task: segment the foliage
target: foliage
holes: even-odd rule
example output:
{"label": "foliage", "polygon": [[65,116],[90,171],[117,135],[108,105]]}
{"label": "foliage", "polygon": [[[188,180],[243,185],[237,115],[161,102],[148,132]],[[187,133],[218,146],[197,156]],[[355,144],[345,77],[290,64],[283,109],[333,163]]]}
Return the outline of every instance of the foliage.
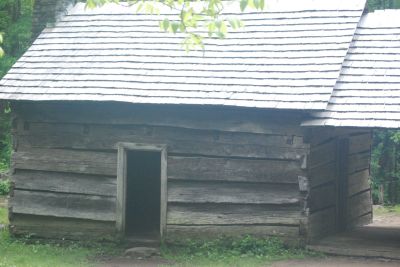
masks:
{"label": "foliage", "polygon": [[[4,50],[4,56],[0,60],[0,78],[4,76],[11,67],[16,61],[26,50],[30,44],[31,32],[31,17],[33,4],[33,0],[0,0],[0,33],[2,33],[2,46]],[[10,110],[8,105],[4,109],[0,104],[0,172],[4,172],[8,169],[11,150],[11,139]]]}
{"label": "foliage", "polygon": [[[374,203],[400,203],[400,171],[398,166],[400,158],[400,131],[384,130],[378,130],[374,132],[374,137],[372,149],[371,168],[371,183]],[[379,9],[383,9],[400,8],[400,0],[368,0],[368,7],[370,12]]]}
{"label": "foliage", "polygon": [[[264,10],[265,0],[246,0],[234,1],[212,0],[201,1],[183,0],[126,0],[131,5],[135,5],[138,12],[143,12],[153,14],[160,14],[160,7],[165,6],[172,10],[176,10],[179,15],[179,20],[169,20],[168,18],[160,19],[159,24],[161,29],[175,34],[179,32],[186,35],[182,43],[186,51],[198,47],[204,48],[203,40],[206,38],[224,38],[228,32],[229,27],[234,30],[244,26],[242,22],[234,17],[230,18],[221,16],[224,9],[227,5],[237,4],[242,12],[247,8],[252,8],[258,10]],[[121,0],[87,0],[86,5],[90,8],[101,6],[108,2],[119,3]],[[198,29],[203,29],[206,33],[202,34]]]}
{"label": "foliage", "polygon": [[198,240],[188,240],[178,245],[172,245],[162,248],[162,253],[164,257],[174,260],[186,266],[251,266],[264,265],[268,262],[279,260],[295,258],[303,258],[307,256],[318,256],[320,255],[306,250],[295,248],[290,248],[286,246],[277,238],[260,239],[250,236],[246,236],[243,238],[235,238],[221,237],[210,241]]}
{"label": "foliage", "polygon": [[[4,51],[1,46],[0,47],[0,58],[4,56]],[[3,43],[3,35],[4,34],[0,33],[0,45]]]}
{"label": "foliage", "polygon": [[11,184],[9,180],[0,180],[0,196],[8,195],[10,191],[11,187]]}
{"label": "foliage", "polygon": [[10,112],[10,108],[7,104],[2,110],[0,107],[0,174],[7,171],[9,167],[10,162],[11,148],[12,150],[11,139],[11,125]]}
{"label": "foliage", "polygon": [[371,183],[373,191],[373,197],[374,203],[384,204],[382,203],[391,204],[400,203],[400,168],[399,164],[400,158],[400,132],[392,130],[378,130],[374,132],[372,156],[371,161]]}
{"label": "foliage", "polygon": [[5,75],[8,70],[25,51],[30,45],[32,16],[33,0],[0,0],[0,30],[3,34],[3,42],[2,46],[4,50],[4,55],[0,60],[0,78]]}
{"label": "foliage", "polygon": [[400,0],[368,0],[368,8],[370,12],[379,9],[393,9],[400,8]]}

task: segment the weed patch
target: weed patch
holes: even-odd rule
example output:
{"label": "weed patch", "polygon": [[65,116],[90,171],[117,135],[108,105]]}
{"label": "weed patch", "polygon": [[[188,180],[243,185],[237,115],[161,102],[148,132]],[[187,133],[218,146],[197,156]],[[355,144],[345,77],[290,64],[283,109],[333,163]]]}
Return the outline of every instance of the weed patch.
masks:
{"label": "weed patch", "polygon": [[314,256],[319,256],[321,255],[307,250],[296,248],[291,248],[284,245],[278,238],[260,239],[250,236],[246,236],[242,239],[221,237],[210,241],[201,241],[189,240],[179,245],[162,246],[162,254],[165,258],[176,261],[179,266],[257,266],[264,265],[273,261],[288,259],[296,259]]}
{"label": "weed patch", "polygon": [[400,205],[386,205],[382,206],[378,205],[380,206],[374,206],[374,211],[373,209],[374,215],[381,216],[379,215],[396,214],[396,215],[399,214],[400,216]]}
{"label": "weed patch", "polygon": [[7,223],[8,225],[8,213],[6,208],[0,208],[0,224],[6,225]]}
{"label": "weed patch", "polygon": [[11,184],[9,180],[0,180],[0,196],[4,196],[9,194],[11,188]]}

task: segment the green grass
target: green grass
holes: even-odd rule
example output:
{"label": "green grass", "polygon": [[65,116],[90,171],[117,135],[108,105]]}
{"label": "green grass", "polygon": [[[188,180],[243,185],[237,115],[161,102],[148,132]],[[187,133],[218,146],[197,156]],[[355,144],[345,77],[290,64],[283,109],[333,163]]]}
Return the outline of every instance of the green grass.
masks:
{"label": "green grass", "polygon": [[205,266],[228,267],[240,266],[242,267],[265,266],[275,261],[291,259],[302,259],[308,257],[318,257],[322,255],[302,249],[286,247],[278,238],[263,239],[259,239],[249,236],[240,239],[230,238],[220,238],[210,241],[197,241],[189,240],[184,242],[180,245],[171,246],[162,248],[162,253],[163,257],[176,262],[176,266]]}
{"label": "green grass", "polygon": [[398,204],[396,205],[374,206],[374,215],[376,215],[378,216],[391,214],[396,215],[400,215],[400,204]]}
{"label": "green grass", "polygon": [[[120,252],[119,248],[112,244],[101,244],[69,242],[56,242],[33,240],[26,238],[15,238],[9,235],[8,229],[0,230],[0,267],[74,267],[87,267],[95,265],[91,259],[98,257],[98,256],[113,255]],[[4,208],[0,208],[0,223],[8,223],[7,214],[7,210]]]}
{"label": "green grass", "polygon": [[0,208],[0,224],[8,224],[8,213],[6,208]]}

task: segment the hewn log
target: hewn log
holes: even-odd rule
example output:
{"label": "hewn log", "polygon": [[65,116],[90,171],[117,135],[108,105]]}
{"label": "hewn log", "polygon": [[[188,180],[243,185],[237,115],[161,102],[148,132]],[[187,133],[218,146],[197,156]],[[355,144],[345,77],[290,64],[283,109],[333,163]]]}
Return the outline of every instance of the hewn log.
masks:
{"label": "hewn log", "polygon": [[259,237],[265,237],[276,236],[280,237],[284,239],[290,239],[294,240],[299,238],[299,226],[285,226],[263,225],[246,225],[224,226],[209,225],[205,226],[189,226],[167,225],[167,241],[181,241],[186,238],[207,239],[214,239],[220,236],[230,236],[237,237],[247,235],[253,235]]}
{"label": "hewn log", "polygon": [[336,188],[334,183],[330,183],[325,185],[317,187],[311,189],[308,201],[308,208],[309,206],[311,212],[329,207],[334,206],[336,202]]}
{"label": "hewn log", "polygon": [[311,147],[310,155],[308,157],[308,167],[311,168],[321,165],[329,163],[335,161],[336,153],[335,155],[336,148],[336,144],[335,140],[332,140],[328,142],[320,145],[319,146]]}
{"label": "hewn log", "polygon": [[313,187],[319,186],[326,183],[335,181],[337,179],[336,168],[336,162],[332,162],[325,164],[316,166],[316,167],[310,169],[309,172],[310,182],[310,186]]}
{"label": "hewn log", "polygon": [[348,174],[352,174],[359,171],[370,168],[369,167],[370,161],[370,151],[366,151],[366,152],[350,155],[348,158]]}
{"label": "hewn log", "polygon": [[28,151],[20,151],[13,153],[13,167],[17,169],[51,171],[66,172],[86,174],[92,174],[116,176],[117,158],[117,153],[99,152],[76,150],[54,149],[47,149],[33,148]]}
{"label": "hewn log", "polygon": [[198,130],[170,127],[154,127],[138,125],[96,125],[31,123],[29,131],[21,131],[18,137],[18,146],[23,150],[31,147],[54,148],[110,150],[115,149],[118,142],[126,142],[168,145],[168,149],[169,153],[240,157],[269,158],[286,159],[297,160],[308,151],[308,146],[302,142],[302,137],[282,135],[271,135],[240,133],[223,132],[208,130]]}
{"label": "hewn log", "polygon": [[[64,123],[34,123],[29,123],[29,129],[25,129],[18,133],[22,136],[29,135],[47,135],[51,136],[60,135],[64,137],[73,136],[81,137],[86,139],[90,136],[90,142],[95,142],[95,139],[105,138],[105,140],[112,140],[112,138],[143,138],[150,137],[156,139],[160,139],[186,141],[196,141],[238,144],[261,144],[267,146],[302,148],[308,148],[310,145],[303,143],[303,136],[285,134],[284,132],[272,134],[249,133],[237,132],[221,131],[217,129],[191,129],[179,127],[163,126],[133,125],[107,125],[91,123],[86,124]],[[81,142],[88,142],[88,140],[82,140]],[[101,147],[104,148],[111,148],[109,147]]]}
{"label": "hewn log", "polygon": [[369,179],[369,169],[366,169],[352,174],[348,176],[348,196],[351,196],[358,193],[362,191],[364,191],[370,188]]}
{"label": "hewn log", "polygon": [[217,130],[235,132],[244,132],[270,134],[281,134],[302,136],[303,129],[299,126],[304,114],[298,111],[294,112],[274,111],[231,108],[227,107],[195,106],[143,105],[138,104],[116,103],[95,103],[91,102],[79,103],[56,103],[52,102],[46,103],[14,103],[14,111],[26,120],[33,122],[62,122],[90,124],[90,123],[101,124],[134,124],[178,127],[196,129]]}
{"label": "hewn log", "polygon": [[13,234],[26,236],[27,235],[49,238],[79,240],[85,240],[89,239],[94,240],[116,240],[115,222],[96,221],[77,219],[40,216],[17,214],[13,214],[12,219],[10,223],[11,225],[10,229]]}
{"label": "hewn log", "polygon": [[372,206],[371,191],[369,190],[349,198],[348,203],[347,222],[349,223],[360,216],[366,214],[370,212],[372,212]]}
{"label": "hewn log", "polygon": [[36,215],[70,218],[87,219],[103,221],[115,221],[115,207],[116,205],[114,197],[92,196],[76,194],[54,193],[39,191],[30,191],[14,190],[14,194],[11,200],[12,213]]}
{"label": "hewn log", "polygon": [[307,128],[306,127],[307,131],[304,138],[308,140],[306,141],[311,144],[312,147],[317,146],[327,142],[327,141],[340,137],[346,137],[352,135],[360,135],[369,133],[369,131],[364,129],[358,128],[353,128],[333,127],[315,127],[311,128]]}
{"label": "hewn log", "polygon": [[227,181],[250,182],[287,183],[297,183],[298,175],[304,175],[304,171],[301,168],[299,162],[289,161],[265,160],[253,160],[239,159],[217,158],[195,157],[184,157],[170,156],[168,159],[168,179],[190,180],[211,181]]}
{"label": "hewn log", "polygon": [[297,205],[286,207],[263,205],[243,205],[221,204],[170,204],[168,207],[168,211],[167,224],[186,225],[245,225],[258,224],[291,225],[299,225],[299,221],[301,217],[299,209]]}
{"label": "hewn log", "polygon": [[104,196],[116,196],[116,177],[93,175],[70,173],[48,172],[24,170],[17,170],[15,174],[12,177],[16,189],[34,190],[38,190],[67,193],[73,193]]}
{"label": "hewn log", "polygon": [[224,183],[204,182],[173,181],[168,184],[168,202],[185,203],[222,203],[245,204],[292,204],[299,203],[299,194],[298,185],[284,184],[269,184],[247,183],[238,183],[228,182]]}
{"label": "hewn log", "polygon": [[309,216],[308,235],[308,239],[310,240],[314,240],[328,235],[334,233],[336,229],[336,209],[335,207],[331,207],[326,209],[318,211],[314,213]]}
{"label": "hewn log", "polygon": [[369,132],[366,133],[358,135],[351,135],[349,138],[349,154],[354,154],[362,152],[369,151],[371,147],[372,139],[372,134]]}
{"label": "hewn log", "polygon": [[358,226],[362,226],[370,224],[373,220],[373,216],[372,212],[369,212],[369,213],[362,215],[356,218],[354,218],[350,221],[348,223],[348,228],[350,229]]}

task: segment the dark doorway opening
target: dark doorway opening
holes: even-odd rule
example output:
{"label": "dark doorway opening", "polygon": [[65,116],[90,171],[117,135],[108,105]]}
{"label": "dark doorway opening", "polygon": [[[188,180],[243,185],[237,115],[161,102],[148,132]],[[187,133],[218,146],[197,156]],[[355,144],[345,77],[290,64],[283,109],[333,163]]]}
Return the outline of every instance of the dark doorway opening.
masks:
{"label": "dark doorway opening", "polygon": [[161,152],[145,151],[127,150],[126,186],[126,199],[125,230],[126,236],[135,238],[156,239],[160,239],[160,206],[161,184]]}

